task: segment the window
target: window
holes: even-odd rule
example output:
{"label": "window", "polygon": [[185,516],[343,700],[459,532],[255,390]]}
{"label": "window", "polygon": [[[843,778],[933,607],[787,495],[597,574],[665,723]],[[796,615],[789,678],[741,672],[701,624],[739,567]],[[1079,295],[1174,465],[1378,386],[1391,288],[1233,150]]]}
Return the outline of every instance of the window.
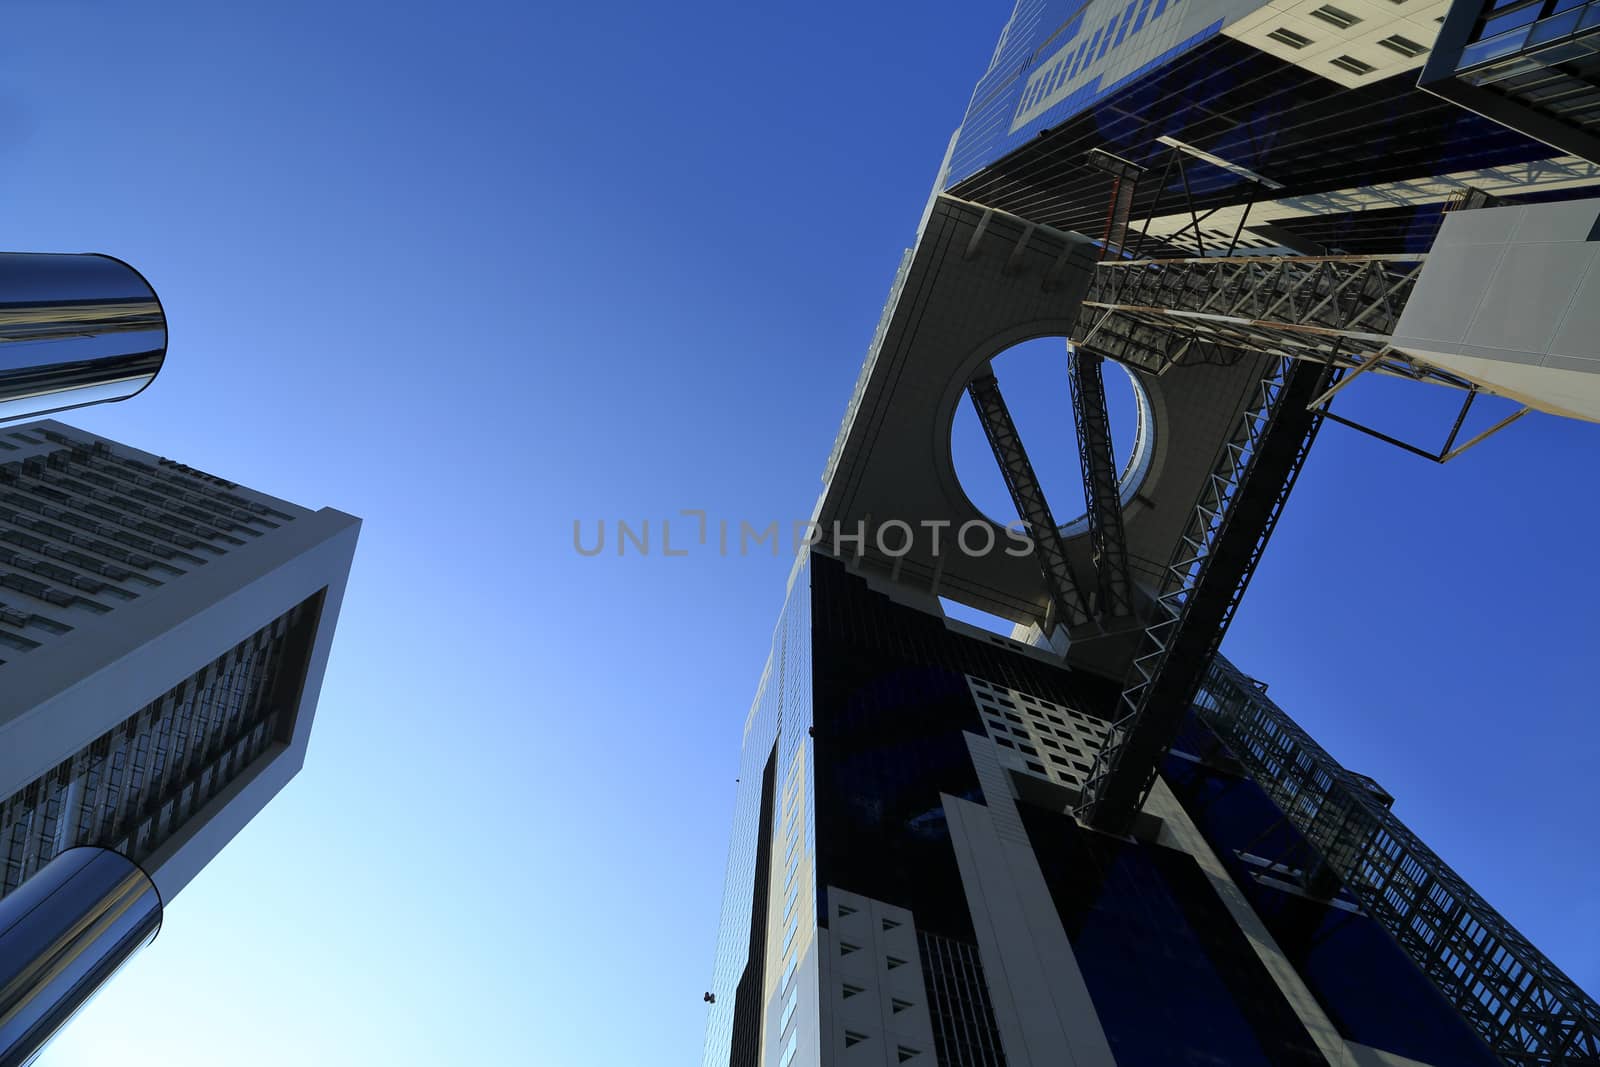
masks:
{"label": "window", "polygon": [[786,1031],[790,1020],[797,1007],[799,988],[798,986],[791,994],[781,1017],[779,1029],[780,1034]]}
{"label": "window", "polygon": [[1427,47],[1406,37],[1397,34],[1380,40],[1379,44],[1409,58],[1424,54],[1428,51]]}
{"label": "window", "polygon": [[1332,5],[1325,5],[1310,12],[1311,15],[1342,29],[1346,29],[1362,22],[1361,18]]}
{"label": "window", "polygon": [[1342,55],[1330,61],[1332,65],[1357,75],[1362,75],[1370,73],[1376,69],[1372,66],[1348,55]]}
{"label": "window", "polygon": [[1268,38],[1295,49],[1301,49],[1312,42],[1312,39],[1285,28],[1280,27],[1267,34]]}

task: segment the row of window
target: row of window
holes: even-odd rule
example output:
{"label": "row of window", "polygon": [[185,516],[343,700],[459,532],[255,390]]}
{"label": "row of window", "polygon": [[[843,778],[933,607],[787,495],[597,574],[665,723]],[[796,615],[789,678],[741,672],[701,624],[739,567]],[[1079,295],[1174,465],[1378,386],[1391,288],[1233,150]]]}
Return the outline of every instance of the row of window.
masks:
{"label": "row of window", "polygon": [[60,851],[81,844],[113,844],[137,861],[161,844],[192,814],[266,750],[277,731],[278,710],[267,705],[274,673],[282,667],[288,628],[306,607],[302,605],[246,639],[157,701],[146,706],[60,764],[0,803],[0,895],[9,892]]}
{"label": "row of window", "polygon": [[1023,693],[998,687],[981,679],[969,677],[969,683],[990,737],[1000,746],[1022,753],[1028,770],[1073,786],[1081,786],[1091,771],[1095,755],[1103,745],[1108,728],[1105,723],[1082,713]]}

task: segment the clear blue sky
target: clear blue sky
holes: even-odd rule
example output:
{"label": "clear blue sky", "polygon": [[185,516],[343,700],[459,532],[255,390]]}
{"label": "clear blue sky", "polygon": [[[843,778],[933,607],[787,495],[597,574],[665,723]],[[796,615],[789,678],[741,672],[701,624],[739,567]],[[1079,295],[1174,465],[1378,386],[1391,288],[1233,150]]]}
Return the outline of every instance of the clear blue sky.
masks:
{"label": "clear blue sky", "polygon": [[[1009,8],[945,2],[792,5],[154,4],[12,0],[0,4],[0,245],[14,250],[111,252],[137,265],[160,291],[171,322],[170,358],[157,384],[134,401],[72,415],[68,421],[312,506],[334,505],[366,520],[305,772],[170,907],[166,931],[69,1029],[46,1065],[501,1064],[611,1067],[698,1062],[742,724],[783,594],[786,558],[578,558],[572,521],[655,519],[695,506],[735,521],[804,518],[900,252]],[[1600,742],[1594,694],[1598,428],[1537,417],[1442,470],[1332,426],[1319,445],[1226,648],[1338,756],[1387,784],[1410,823],[1579,981],[1600,990],[1592,772]],[[1420,439],[1444,433],[1428,399],[1380,391],[1359,401]]]}

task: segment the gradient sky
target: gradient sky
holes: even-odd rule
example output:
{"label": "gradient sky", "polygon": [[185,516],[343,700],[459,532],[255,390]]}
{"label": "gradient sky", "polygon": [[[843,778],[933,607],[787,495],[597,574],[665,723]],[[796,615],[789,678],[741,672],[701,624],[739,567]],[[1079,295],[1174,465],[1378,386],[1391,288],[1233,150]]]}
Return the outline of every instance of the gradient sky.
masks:
{"label": "gradient sky", "polygon": [[[332,505],[366,520],[305,770],[169,908],[166,928],[50,1050],[42,1065],[455,1064],[614,1066],[698,1063],[743,718],[766,654],[790,561],[761,554],[579,558],[572,523],[660,520],[688,507],[761,524],[804,518],[900,253],[910,240],[944,148],[1009,10],[940,0],[792,5],[214,4],[0,0],[0,246],[13,251],[107,251],[139,266],[165,301],[171,352],[159,382],[134,401],[67,415],[67,421],[313,507]],[[1600,428],[1536,416],[1442,469],[1331,425],[1320,440],[1225,648],[1337,756],[1388,786],[1403,817],[1580,983],[1600,991],[1600,914],[1591,781],[1596,760],[1595,475]],[[1449,426],[1436,392],[1362,382],[1349,407],[1430,444]],[[1065,372],[1017,416],[1036,455],[1064,448]]]}

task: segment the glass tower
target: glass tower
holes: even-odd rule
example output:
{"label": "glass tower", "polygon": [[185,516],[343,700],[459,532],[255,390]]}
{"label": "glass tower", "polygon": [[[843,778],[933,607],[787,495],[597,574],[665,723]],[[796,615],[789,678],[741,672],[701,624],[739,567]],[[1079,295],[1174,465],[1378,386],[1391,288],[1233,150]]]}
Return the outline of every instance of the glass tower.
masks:
{"label": "glass tower", "polygon": [[[1465,914],[1482,905],[1451,901],[1451,925],[1438,926],[1419,899],[1434,889],[1401,869],[1447,871],[1387,810],[1391,799],[1378,784],[1340,768],[1230,663],[1217,662],[1130,836],[1090,831],[1070,814],[1114,714],[1119,682],[1064,665],[1058,655],[948,619],[816,548],[796,569],[745,733],[704,1060],[705,1067],[794,1067],[859,1063],[997,1067],[1007,1064],[1369,1064],[1490,1065],[1505,1062],[1494,1025],[1510,1004],[1483,991],[1536,984],[1529,975],[1488,975],[1499,949],[1473,936]],[[1396,939],[1376,894],[1407,910],[1400,920],[1454,948],[1456,972],[1478,971],[1453,994]]]}

